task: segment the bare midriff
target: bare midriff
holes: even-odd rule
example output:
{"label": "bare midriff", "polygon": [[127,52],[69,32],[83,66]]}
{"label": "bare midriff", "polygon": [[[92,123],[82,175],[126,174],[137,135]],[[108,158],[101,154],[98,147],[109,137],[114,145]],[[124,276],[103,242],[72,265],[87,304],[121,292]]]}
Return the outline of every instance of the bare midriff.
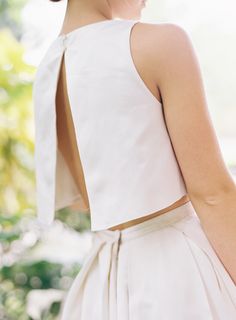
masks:
{"label": "bare midriff", "polygon": [[169,206],[155,212],[141,217],[133,220],[128,221],[124,223],[117,225],[114,226],[110,228],[107,229],[109,230],[122,230],[128,227],[138,224],[142,222],[163,214],[186,203],[187,202],[191,201],[190,200],[187,194],[186,194],[177,201],[173,203]]}

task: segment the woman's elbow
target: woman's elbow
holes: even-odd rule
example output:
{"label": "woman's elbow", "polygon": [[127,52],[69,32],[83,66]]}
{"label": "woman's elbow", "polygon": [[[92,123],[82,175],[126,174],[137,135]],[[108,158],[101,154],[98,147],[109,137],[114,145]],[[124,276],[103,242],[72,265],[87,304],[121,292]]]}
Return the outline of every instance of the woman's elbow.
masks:
{"label": "woman's elbow", "polygon": [[207,185],[203,188],[196,190],[188,190],[188,194],[190,199],[194,201],[199,201],[206,204],[207,205],[214,206],[218,204],[226,199],[232,198],[236,199],[236,184],[233,178],[231,177],[230,176],[226,183],[217,183],[213,186],[209,187],[207,187]]}

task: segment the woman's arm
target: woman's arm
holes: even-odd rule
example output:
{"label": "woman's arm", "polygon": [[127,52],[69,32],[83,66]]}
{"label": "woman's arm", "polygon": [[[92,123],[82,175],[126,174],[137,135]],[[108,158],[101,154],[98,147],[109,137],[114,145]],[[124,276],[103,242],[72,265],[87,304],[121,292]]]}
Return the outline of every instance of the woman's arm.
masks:
{"label": "woman's arm", "polygon": [[215,132],[209,113],[199,64],[192,44],[187,32],[178,25],[170,24],[162,24],[154,27],[155,39],[152,45],[152,56],[150,60],[154,68],[155,79],[161,94],[166,123],[176,156],[184,178],[189,196],[207,236],[218,256],[236,283],[236,185],[225,164],[221,153]]}

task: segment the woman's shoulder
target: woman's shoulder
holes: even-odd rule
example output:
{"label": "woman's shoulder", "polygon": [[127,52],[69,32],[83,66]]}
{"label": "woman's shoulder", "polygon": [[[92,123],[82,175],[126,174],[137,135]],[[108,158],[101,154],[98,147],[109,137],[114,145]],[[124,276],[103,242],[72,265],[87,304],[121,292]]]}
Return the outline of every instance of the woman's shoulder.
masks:
{"label": "woman's shoulder", "polygon": [[152,52],[155,57],[159,53],[165,56],[166,54],[170,55],[174,55],[176,50],[180,50],[184,49],[183,46],[190,45],[191,40],[188,31],[181,26],[177,24],[173,23],[154,23],[138,22],[135,26],[134,31],[136,37],[141,41],[145,51],[145,46],[148,53],[149,51],[151,56]]}
{"label": "woman's shoulder", "polygon": [[136,47],[142,52],[142,60],[145,61],[146,67],[149,71],[150,69],[157,84],[161,81],[162,74],[165,74],[169,69],[170,64],[174,64],[183,63],[184,56],[188,53],[194,53],[194,50],[192,42],[191,37],[186,29],[179,25],[174,23],[154,23],[138,22],[132,30],[133,34],[133,41],[137,43]]}
{"label": "woman's shoulder", "polygon": [[136,27],[143,36],[145,35],[145,39],[148,40],[155,41],[160,40],[165,41],[167,42],[173,38],[178,37],[189,37],[189,34],[187,30],[183,27],[175,23],[154,23],[144,22],[138,21],[138,23],[136,23]]}

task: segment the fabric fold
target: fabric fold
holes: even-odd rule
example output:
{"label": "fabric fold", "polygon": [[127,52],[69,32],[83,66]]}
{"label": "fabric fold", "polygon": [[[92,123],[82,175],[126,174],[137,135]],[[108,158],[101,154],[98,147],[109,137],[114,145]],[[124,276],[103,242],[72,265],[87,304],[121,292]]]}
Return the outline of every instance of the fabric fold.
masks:
{"label": "fabric fold", "polygon": [[85,290],[86,280],[92,268],[97,264],[100,266],[98,274],[100,276],[96,278],[96,286],[99,290],[99,294],[95,298],[91,294],[91,299],[96,298],[96,302],[94,306],[90,306],[90,312],[86,307],[87,313],[96,314],[96,320],[107,320],[111,319],[116,320],[117,309],[116,308],[116,297],[117,263],[120,238],[121,234],[119,230],[117,230],[113,233],[101,232],[94,232],[93,234],[92,249],[86,257],[82,267],[78,274],[74,280],[62,307],[63,311],[60,320],[90,319],[88,314],[83,318],[84,311],[83,308],[83,291]]}
{"label": "fabric fold", "polygon": [[152,320],[162,319],[169,320],[236,320],[236,287],[215,253],[202,228],[199,220],[190,202],[183,205],[160,215],[122,230],[102,230],[93,232],[92,249],[88,254],[79,273],[75,279],[65,299],[60,320],[141,320],[145,319]]}

